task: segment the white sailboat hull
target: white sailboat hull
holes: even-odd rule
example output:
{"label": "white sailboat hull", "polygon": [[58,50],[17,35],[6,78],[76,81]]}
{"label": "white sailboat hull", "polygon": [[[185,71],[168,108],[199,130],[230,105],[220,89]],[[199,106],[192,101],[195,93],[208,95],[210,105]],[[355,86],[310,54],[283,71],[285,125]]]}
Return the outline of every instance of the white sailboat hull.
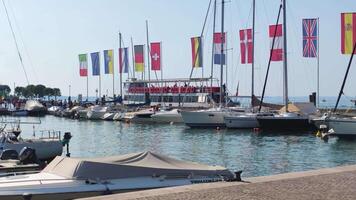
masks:
{"label": "white sailboat hull", "polygon": [[185,124],[190,127],[225,127],[224,116],[227,116],[227,112],[223,111],[212,111],[206,110],[208,111],[182,111],[182,117]]}
{"label": "white sailboat hull", "polygon": [[327,124],[329,129],[333,129],[333,133],[331,133],[331,135],[344,136],[356,136],[356,119],[337,119],[333,118],[331,119],[327,119],[326,122]]}
{"label": "white sailboat hull", "polygon": [[151,117],[153,122],[160,123],[172,123],[170,122],[177,123],[183,123],[183,119],[181,114],[180,113],[176,108],[175,110],[169,111],[162,111],[152,115]]}

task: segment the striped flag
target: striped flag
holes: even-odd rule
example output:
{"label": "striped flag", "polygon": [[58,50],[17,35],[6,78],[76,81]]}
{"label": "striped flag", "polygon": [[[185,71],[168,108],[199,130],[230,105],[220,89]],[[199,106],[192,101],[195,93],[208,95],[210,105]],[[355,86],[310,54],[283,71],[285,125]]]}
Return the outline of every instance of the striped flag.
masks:
{"label": "striped flag", "polygon": [[[214,64],[221,64],[225,65],[226,61],[226,57],[224,52],[226,48],[226,32],[222,34],[220,33],[214,33],[213,44],[214,42]],[[223,51],[221,51],[221,45],[223,42]]]}
{"label": "striped flag", "polygon": [[105,68],[105,74],[113,74],[113,50],[104,50],[104,54]]}
{"label": "striped flag", "polygon": [[244,64],[248,63],[252,63],[252,50],[253,46],[252,35],[252,29],[244,29],[246,30],[241,30],[239,31],[240,39],[241,57],[241,63]]}
{"label": "striped flag", "polygon": [[302,20],[303,30],[303,57],[317,57],[317,53],[318,51],[317,47],[318,43],[318,19],[304,19]]}
{"label": "striped flag", "polygon": [[128,49],[127,47],[125,48],[120,48],[119,51],[119,73],[128,73],[129,66],[128,59]]}
{"label": "striped flag", "polygon": [[[283,38],[282,25],[280,24],[278,25],[270,25],[269,28],[269,35],[271,43],[271,52],[272,54],[271,61],[282,61],[283,59]],[[272,46],[273,38],[275,37],[275,40],[273,48]]]}
{"label": "striped flag", "polygon": [[351,54],[353,50],[353,47],[356,42],[356,13],[341,13],[341,48],[342,54]]}
{"label": "striped flag", "polygon": [[135,61],[135,71],[138,72],[143,72],[144,70],[144,45],[135,45],[134,48],[135,57],[134,55]]}
{"label": "striped flag", "polygon": [[202,42],[201,37],[194,37],[192,38],[191,38],[192,56],[192,64],[193,68],[198,67],[202,67],[203,62],[202,57]]}
{"label": "striped flag", "polygon": [[84,77],[88,76],[88,69],[87,54],[79,54],[79,60],[80,72],[80,76],[84,76]]}
{"label": "striped flag", "polygon": [[95,52],[91,53],[92,69],[92,75],[95,76],[101,75],[100,74],[100,52]]}

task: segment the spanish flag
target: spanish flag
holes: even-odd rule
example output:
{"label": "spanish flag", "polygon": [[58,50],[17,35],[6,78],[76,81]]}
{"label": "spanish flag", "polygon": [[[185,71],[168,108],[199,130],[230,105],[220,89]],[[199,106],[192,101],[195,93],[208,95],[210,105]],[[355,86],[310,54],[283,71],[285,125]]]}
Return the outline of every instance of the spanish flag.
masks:
{"label": "spanish flag", "polygon": [[135,71],[138,72],[143,72],[144,70],[144,45],[135,45],[134,47],[134,51],[135,57],[134,55],[135,63]]}
{"label": "spanish flag", "polygon": [[191,37],[192,54],[192,64],[193,68],[200,67],[202,67],[202,46],[201,37],[193,37],[192,39]]}
{"label": "spanish flag", "polygon": [[356,41],[356,13],[341,13],[341,46],[342,54],[351,54],[353,50],[353,47]]}

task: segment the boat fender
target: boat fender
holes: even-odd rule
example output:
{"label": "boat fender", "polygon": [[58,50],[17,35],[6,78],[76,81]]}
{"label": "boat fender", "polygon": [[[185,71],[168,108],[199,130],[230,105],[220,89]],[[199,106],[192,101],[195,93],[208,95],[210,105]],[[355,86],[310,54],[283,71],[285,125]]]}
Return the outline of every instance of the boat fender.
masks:
{"label": "boat fender", "polygon": [[318,130],[316,133],[316,137],[321,137],[322,135],[321,131]]}
{"label": "boat fender", "polygon": [[24,193],[22,196],[24,200],[31,200],[32,198],[32,194],[28,193]]}
{"label": "boat fender", "polygon": [[24,148],[20,151],[19,156],[19,160],[21,164],[28,164],[37,163],[38,161],[38,160],[35,149],[34,149],[27,147],[22,147]]}

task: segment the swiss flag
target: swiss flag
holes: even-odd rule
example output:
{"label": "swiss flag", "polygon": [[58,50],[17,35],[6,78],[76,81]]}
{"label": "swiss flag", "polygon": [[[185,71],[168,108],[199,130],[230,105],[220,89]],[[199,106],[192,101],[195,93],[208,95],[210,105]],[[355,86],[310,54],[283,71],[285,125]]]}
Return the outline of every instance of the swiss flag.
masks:
{"label": "swiss flag", "polygon": [[240,38],[241,56],[241,63],[244,64],[248,63],[252,63],[252,46],[253,48],[252,39],[252,29],[246,29],[244,30],[240,30],[239,32]]}
{"label": "swiss flag", "polygon": [[151,59],[151,70],[161,70],[161,43],[159,42],[153,42],[155,43],[151,43],[151,49],[150,53]]}

